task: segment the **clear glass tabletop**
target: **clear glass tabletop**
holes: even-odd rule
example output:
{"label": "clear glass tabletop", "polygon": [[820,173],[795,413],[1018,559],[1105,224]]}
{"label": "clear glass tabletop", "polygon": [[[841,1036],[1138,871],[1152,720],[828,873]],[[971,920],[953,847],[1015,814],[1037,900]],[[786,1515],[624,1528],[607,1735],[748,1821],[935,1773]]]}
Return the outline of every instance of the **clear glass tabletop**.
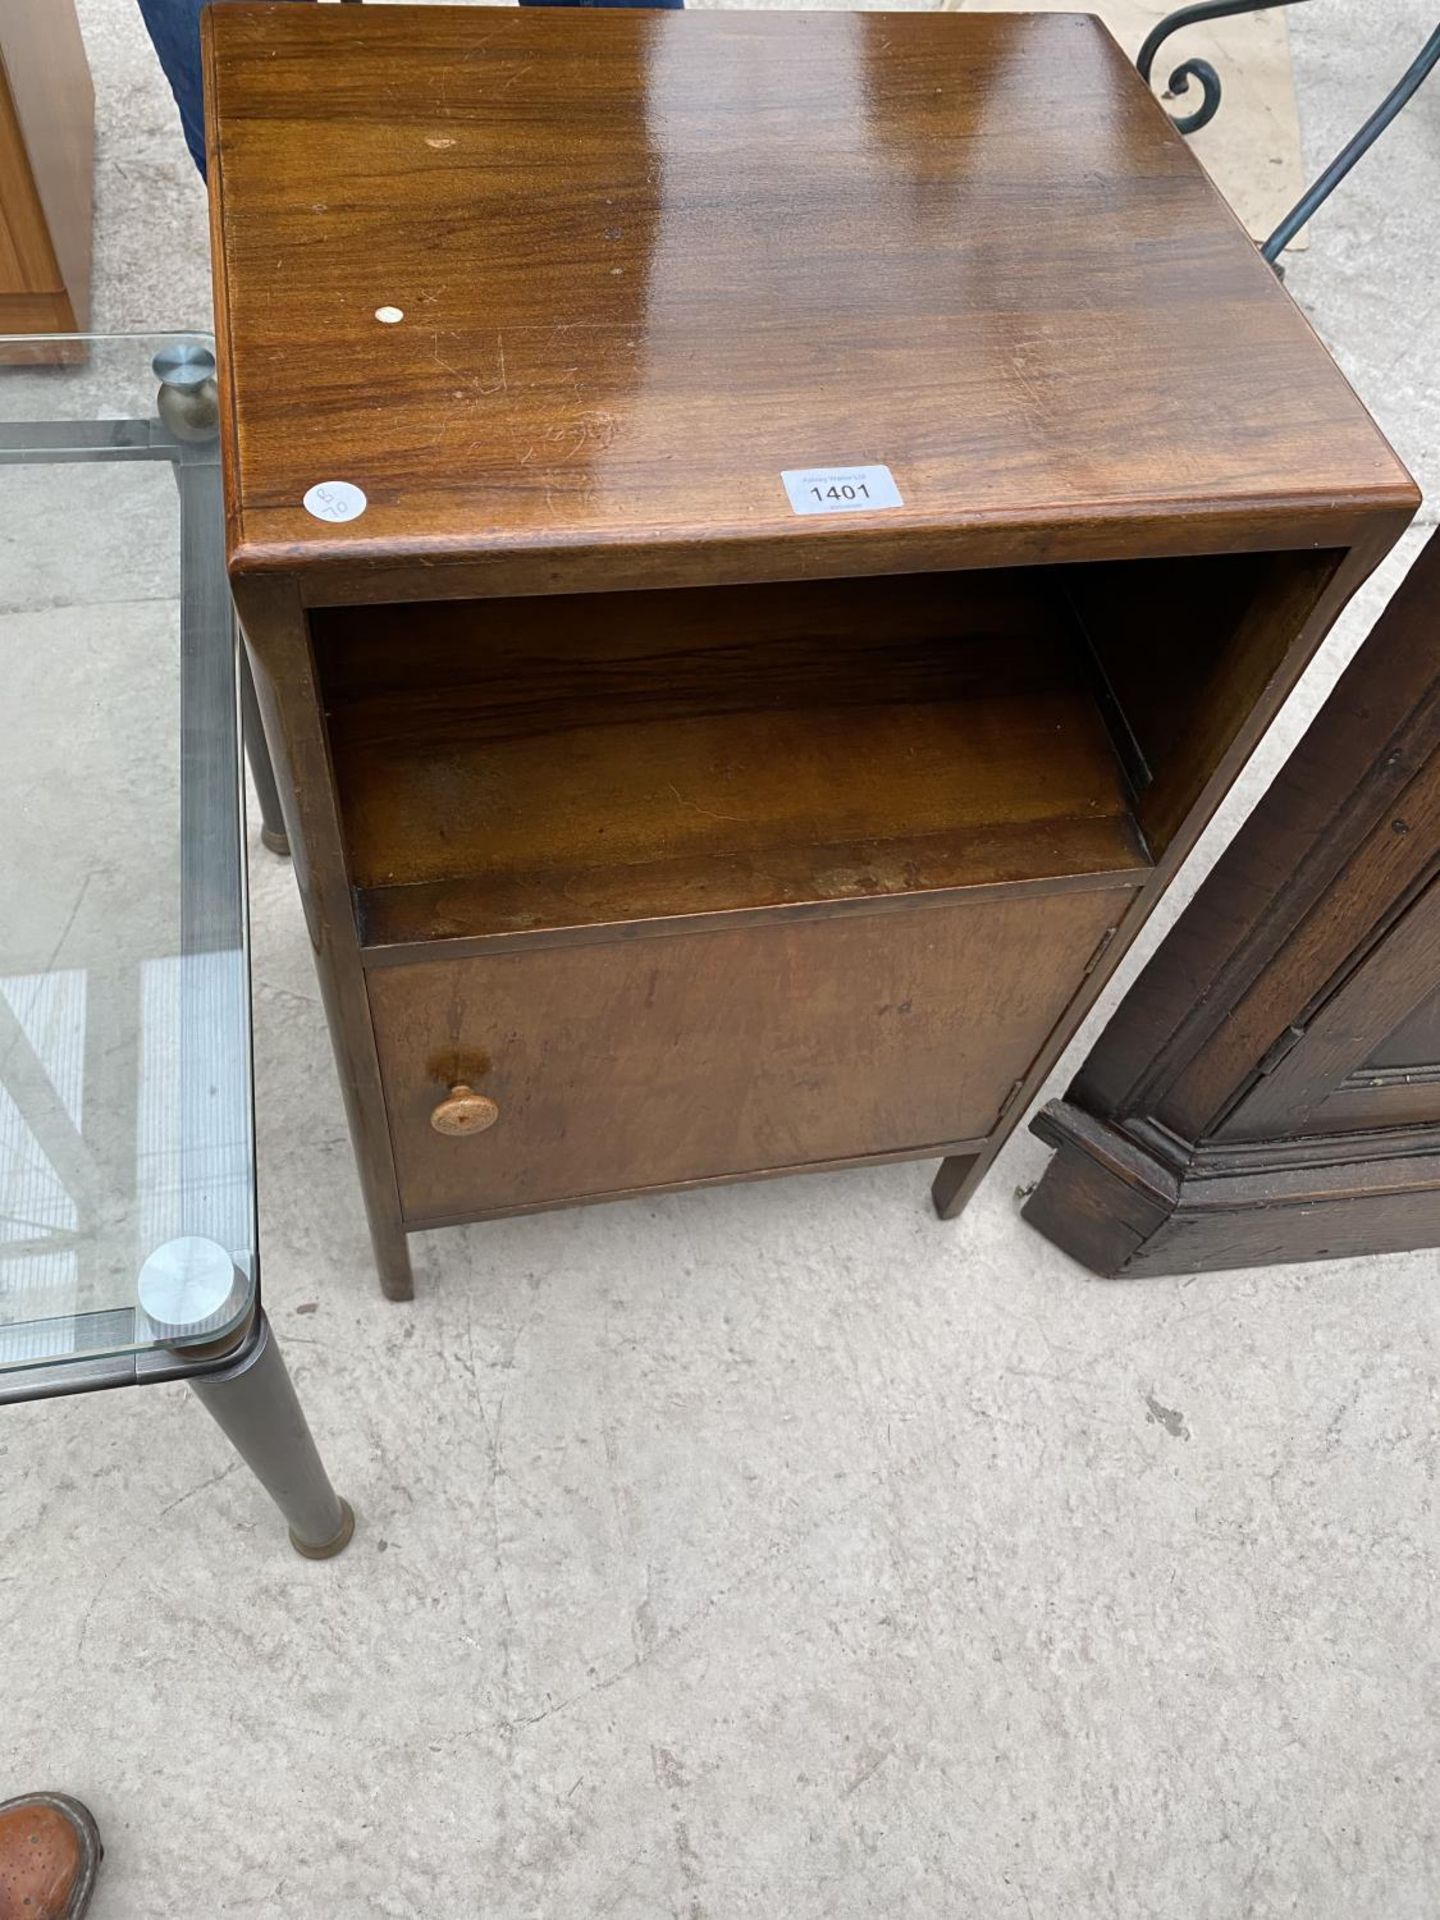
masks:
{"label": "clear glass tabletop", "polygon": [[250,1318],[256,1282],[254,1148],[234,623],[226,584],[211,342],[188,335],[53,342],[0,338],[0,1250],[0,1399],[14,1371],[155,1354],[213,1341]]}

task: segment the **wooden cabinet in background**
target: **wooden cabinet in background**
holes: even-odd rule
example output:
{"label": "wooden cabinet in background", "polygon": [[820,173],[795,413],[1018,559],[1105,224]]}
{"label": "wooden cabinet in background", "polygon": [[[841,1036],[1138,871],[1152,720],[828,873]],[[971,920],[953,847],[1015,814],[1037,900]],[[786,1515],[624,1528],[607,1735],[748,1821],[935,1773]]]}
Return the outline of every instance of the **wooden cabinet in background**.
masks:
{"label": "wooden cabinet in background", "polygon": [[1066,1095],[1037,1118],[1034,1131],[1058,1149],[1024,1216],[1082,1262],[1106,1277],[1199,1271],[1440,1245],[1440,543],[1434,535],[1291,757],[1130,991]]}
{"label": "wooden cabinet in background", "polygon": [[[73,0],[5,0],[0,9],[0,333],[58,333],[83,331],[89,323],[94,115],[93,89]],[[30,346],[0,346],[0,362],[66,357],[75,350]]]}
{"label": "wooden cabinet in background", "polygon": [[231,572],[272,742],[386,1290],[409,1293],[408,1230],[644,1191],[906,1157],[940,1157],[939,1207],[961,1205],[1332,619],[1414,511],[1414,486],[1103,27],[1089,17],[222,6],[205,18]]}

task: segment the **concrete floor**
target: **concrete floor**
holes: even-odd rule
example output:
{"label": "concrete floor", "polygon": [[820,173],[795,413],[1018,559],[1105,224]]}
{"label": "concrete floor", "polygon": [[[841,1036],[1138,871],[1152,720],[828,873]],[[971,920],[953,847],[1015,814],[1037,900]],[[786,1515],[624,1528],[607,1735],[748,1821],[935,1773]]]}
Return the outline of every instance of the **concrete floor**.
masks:
{"label": "concrete floor", "polygon": [[[0,1793],[63,1786],[96,1809],[109,1849],[95,1920],[209,1916],[680,1916],[688,1920],[981,1916],[986,1920],[1303,1915],[1306,1920],[1429,1920],[1440,1908],[1435,1478],[1440,1366],[1434,1253],[1115,1287],[1092,1282],[1019,1222],[1015,1197],[1044,1159],[1022,1134],[960,1223],[936,1224],[919,1167],[746,1187],[525,1220],[417,1241],[420,1299],[388,1307],[373,1287],[349,1147],[289,869],[255,848],[253,886],[263,1240],[270,1308],[336,1477],[362,1515],[354,1547],[333,1565],[295,1559],[262,1495],[182,1388],[9,1409],[0,1421]],[[1438,81],[1321,219],[1289,283],[1429,493],[1440,479],[1435,360]],[[203,325],[209,315],[202,200],[130,0],[81,0],[100,110],[97,325]],[[1302,127],[1311,168],[1329,155],[1434,24],[1425,0],[1332,0],[1291,14]],[[1400,576],[1396,561],[1364,595],[1259,757],[1271,767]],[[1185,876],[1187,892],[1257,790],[1255,768]]]}

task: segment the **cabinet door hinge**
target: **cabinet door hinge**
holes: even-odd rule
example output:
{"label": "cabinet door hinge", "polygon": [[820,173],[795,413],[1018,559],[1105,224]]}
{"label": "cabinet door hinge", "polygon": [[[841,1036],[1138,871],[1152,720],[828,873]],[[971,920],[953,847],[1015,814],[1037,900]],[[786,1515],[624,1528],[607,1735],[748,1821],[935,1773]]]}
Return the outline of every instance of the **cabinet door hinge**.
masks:
{"label": "cabinet door hinge", "polygon": [[1014,1103],[1024,1084],[1023,1079],[1018,1079],[1012,1084],[1001,1103],[991,1127],[998,1126]]}
{"label": "cabinet door hinge", "polygon": [[1306,1027],[1292,1025],[1286,1029],[1258,1063],[1257,1071],[1262,1076],[1270,1074],[1289,1054],[1304,1036]]}
{"label": "cabinet door hinge", "polygon": [[1104,931],[1086,963],[1082,973],[1082,979],[1093,971],[1103,956],[1119,930],[1117,926],[1111,926]]}

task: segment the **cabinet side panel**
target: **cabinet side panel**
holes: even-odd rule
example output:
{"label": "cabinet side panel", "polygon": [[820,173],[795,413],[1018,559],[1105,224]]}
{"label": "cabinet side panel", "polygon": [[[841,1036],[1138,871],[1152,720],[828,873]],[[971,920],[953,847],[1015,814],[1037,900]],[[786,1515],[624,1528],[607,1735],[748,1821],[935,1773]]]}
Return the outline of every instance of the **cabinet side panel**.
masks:
{"label": "cabinet side panel", "polygon": [[1342,556],[1323,552],[1245,555],[1193,560],[1146,561],[1070,571],[1068,587],[1106,681],[1150,774],[1136,811],[1156,855],[1168,846],[1252,711],[1256,709],[1324,592]]}

